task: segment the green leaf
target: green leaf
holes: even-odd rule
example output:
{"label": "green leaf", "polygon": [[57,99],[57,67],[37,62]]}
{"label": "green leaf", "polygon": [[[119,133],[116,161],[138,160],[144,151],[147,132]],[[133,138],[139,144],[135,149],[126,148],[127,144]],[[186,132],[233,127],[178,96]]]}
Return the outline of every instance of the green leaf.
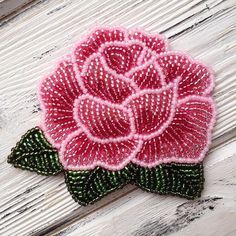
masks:
{"label": "green leaf", "polygon": [[113,191],[120,188],[129,183],[133,183],[144,190],[155,193],[177,195],[188,199],[192,199],[199,196],[203,188],[203,184],[204,180],[203,175],[203,169],[202,164],[182,164],[173,163],[169,164],[163,164],[153,168],[146,168],[131,164],[128,165],[123,169],[119,171],[111,171],[98,167],[92,170],[80,171],[65,171],[65,178],[68,189],[75,201],[82,205],[87,205],[93,203]]}
{"label": "green leaf", "polygon": [[68,189],[75,201],[82,205],[87,205],[93,203],[101,198],[105,196],[109,193],[117,189],[121,188],[128,183],[133,180],[134,169],[132,165],[130,165],[119,171],[109,171],[105,169],[98,167],[92,170],[80,171],[65,171],[65,176],[66,182]]}
{"label": "green leaf", "polygon": [[57,150],[52,147],[46,139],[41,129],[37,127],[30,129],[25,135],[24,134],[15,147],[12,149],[11,153],[8,158],[8,163],[12,163],[14,167],[28,170],[37,172],[38,174],[47,175],[54,175],[62,171],[62,167],[60,163],[58,158],[58,154]]}
{"label": "green leaf", "polygon": [[164,164],[157,166],[153,168],[147,168],[136,166],[136,172],[135,181],[136,185],[144,190],[155,193],[177,195],[189,199],[193,199],[196,197],[200,197],[201,192],[203,188],[204,179],[203,174],[203,168],[202,163],[198,164],[183,164],[172,163],[168,164]]}

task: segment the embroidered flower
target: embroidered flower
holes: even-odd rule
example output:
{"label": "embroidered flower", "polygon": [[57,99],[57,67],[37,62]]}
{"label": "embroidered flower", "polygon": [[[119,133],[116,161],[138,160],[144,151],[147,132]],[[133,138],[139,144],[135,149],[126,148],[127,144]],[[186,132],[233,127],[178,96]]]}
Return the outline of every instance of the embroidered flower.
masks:
{"label": "embroidered flower", "polygon": [[202,63],[192,60],[189,56],[172,51],[168,51],[166,40],[158,34],[150,35],[141,31],[128,31],[118,28],[103,28],[94,30],[89,37],[75,47],[73,53],[62,60],[52,74],[43,79],[39,91],[41,106],[43,113],[43,121],[42,128],[47,138],[59,152],[59,158],[65,170],[88,170],[100,166],[109,170],[119,170],[131,162],[144,167],[154,167],[162,163],[178,162],[183,163],[198,163],[203,159],[208,149],[215,117],[215,110],[213,101],[210,95],[213,87],[213,79],[212,72]]}
{"label": "embroidered flower", "polygon": [[101,28],[95,30],[84,40],[75,47],[72,53],[61,60],[53,73],[45,77],[40,84],[38,93],[43,115],[42,124],[27,131],[12,150],[7,161],[18,168],[34,171],[39,174],[48,175],[55,175],[64,171],[66,185],[74,200],[83,205],[91,204],[109,193],[130,183],[135,185],[146,191],[155,193],[176,195],[190,199],[200,196],[204,181],[202,161],[209,147],[213,125],[215,121],[215,107],[211,94],[213,87],[213,76],[211,71],[203,64],[181,53],[168,50],[166,40],[158,34],[151,35],[138,30],[126,30],[119,28]]}

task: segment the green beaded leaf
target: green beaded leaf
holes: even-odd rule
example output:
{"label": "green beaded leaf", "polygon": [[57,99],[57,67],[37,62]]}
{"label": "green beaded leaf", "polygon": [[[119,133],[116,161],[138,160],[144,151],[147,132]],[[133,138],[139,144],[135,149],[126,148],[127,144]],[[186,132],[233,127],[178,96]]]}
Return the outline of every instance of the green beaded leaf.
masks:
{"label": "green beaded leaf", "polygon": [[113,191],[120,188],[129,183],[132,183],[146,191],[162,194],[167,194],[178,195],[188,199],[192,199],[199,196],[203,188],[203,184],[204,180],[203,175],[203,169],[202,164],[180,164],[173,163],[169,164],[163,164],[153,168],[146,168],[131,164],[127,165],[125,168],[119,171],[109,171],[99,167],[92,170],[82,171],[65,171],[65,178],[68,189],[75,201],[76,201],[82,205],[87,205],[93,203]]}
{"label": "green beaded leaf", "polygon": [[135,182],[138,186],[144,190],[151,192],[162,194],[168,194],[177,195],[189,199],[193,199],[196,197],[200,197],[201,192],[203,188],[204,179],[203,174],[203,167],[202,163],[198,164],[183,164],[171,163],[169,164],[163,164],[153,168],[145,168],[136,166],[136,173]]}
{"label": "green beaded leaf", "polygon": [[93,203],[106,195],[111,192],[122,187],[133,180],[133,176],[134,170],[132,165],[128,165],[123,169],[119,171],[109,171],[102,168],[98,167],[92,170],[80,171],[65,171],[65,176],[66,182],[68,189],[75,201],[82,205],[87,205]]}
{"label": "green beaded leaf", "polygon": [[8,163],[12,163],[14,167],[28,170],[37,172],[38,174],[47,175],[54,175],[62,171],[62,167],[60,163],[59,164],[58,154],[57,150],[52,147],[48,142],[43,134],[42,130],[37,127],[30,129],[25,135],[24,134],[15,147],[12,149],[11,153],[8,158]]}

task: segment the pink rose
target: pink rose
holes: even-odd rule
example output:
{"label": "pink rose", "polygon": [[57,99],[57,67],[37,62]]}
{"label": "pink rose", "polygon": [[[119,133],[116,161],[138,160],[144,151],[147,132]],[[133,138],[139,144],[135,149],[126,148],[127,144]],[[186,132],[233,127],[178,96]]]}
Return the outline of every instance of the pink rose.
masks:
{"label": "pink rose", "polygon": [[150,35],[140,31],[128,31],[118,28],[103,28],[96,30],[86,39],[75,47],[73,53],[61,61],[53,73],[42,81],[39,91],[44,120],[42,127],[48,139],[59,151],[60,160],[65,170],[86,170],[100,166],[109,170],[117,170],[121,169],[130,162],[146,167],[153,167],[162,163],[176,162],[187,163],[197,163],[203,159],[209,146],[211,133],[215,117],[214,103],[210,94],[213,88],[213,76],[211,71],[203,64],[194,60],[183,54],[167,50],[166,40],[158,34]]}

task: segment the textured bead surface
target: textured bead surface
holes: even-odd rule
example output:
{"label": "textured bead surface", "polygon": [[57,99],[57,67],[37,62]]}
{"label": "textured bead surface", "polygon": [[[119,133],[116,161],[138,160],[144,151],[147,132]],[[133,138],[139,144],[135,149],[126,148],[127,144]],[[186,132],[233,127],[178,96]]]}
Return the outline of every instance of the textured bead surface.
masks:
{"label": "textured bead surface", "polygon": [[188,199],[192,199],[199,196],[203,188],[204,179],[203,174],[203,168],[201,163],[197,164],[179,164],[173,163],[171,164],[163,164],[153,168],[145,168],[132,164],[127,165],[126,167],[119,171],[109,171],[98,167],[90,171],[69,171],[65,172],[66,184],[74,200],[83,205],[91,204],[113,191],[118,189],[129,183],[134,184],[146,191],[154,193],[175,195],[187,198]]}
{"label": "textured bead surface", "polygon": [[58,158],[58,154],[57,150],[52,147],[45,138],[42,131],[37,127],[33,128],[26,133],[12,150],[12,151],[8,158],[8,163],[14,164],[14,167],[20,168],[28,170],[37,172],[38,174],[49,175],[53,175],[58,173],[62,171],[62,167],[60,163]]}
{"label": "textured bead surface", "polygon": [[191,58],[185,54],[169,50],[166,39],[158,34],[151,34],[138,30],[128,30],[120,28],[103,27],[94,29],[89,36],[75,46],[72,52],[59,61],[55,69],[41,81],[38,91],[39,99],[43,117],[41,125],[27,132],[12,151],[7,161],[17,167],[33,171],[40,174],[51,175],[60,172],[63,168],[68,188],[75,200],[84,205],[92,203],[116,189],[123,187],[126,183],[132,183],[147,191],[156,193],[177,195],[191,199],[200,195],[204,183],[202,162],[209,148],[216,115],[215,106],[211,94],[214,84],[212,71],[202,63]]}
{"label": "textured bead surface", "polygon": [[166,40],[160,35],[153,35],[140,31],[104,27],[95,30],[84,40],[76,45],[70,56],[63,59],[49,77],[44,78],[39,89],[39,94],[43,115],[42,127],[48,140],[59,150],[59,158],[65,170],[90,170],[99,166],[112,171],[120,170],[131,162],[149,168],[164,163],[176,162],[181,163],[197,163],[203,160],[210,144],[212,130],[215,120],[215,108],[213,100],[210,94],[213,88],[213,72],[203,64],[182,53],[169,51]]}

